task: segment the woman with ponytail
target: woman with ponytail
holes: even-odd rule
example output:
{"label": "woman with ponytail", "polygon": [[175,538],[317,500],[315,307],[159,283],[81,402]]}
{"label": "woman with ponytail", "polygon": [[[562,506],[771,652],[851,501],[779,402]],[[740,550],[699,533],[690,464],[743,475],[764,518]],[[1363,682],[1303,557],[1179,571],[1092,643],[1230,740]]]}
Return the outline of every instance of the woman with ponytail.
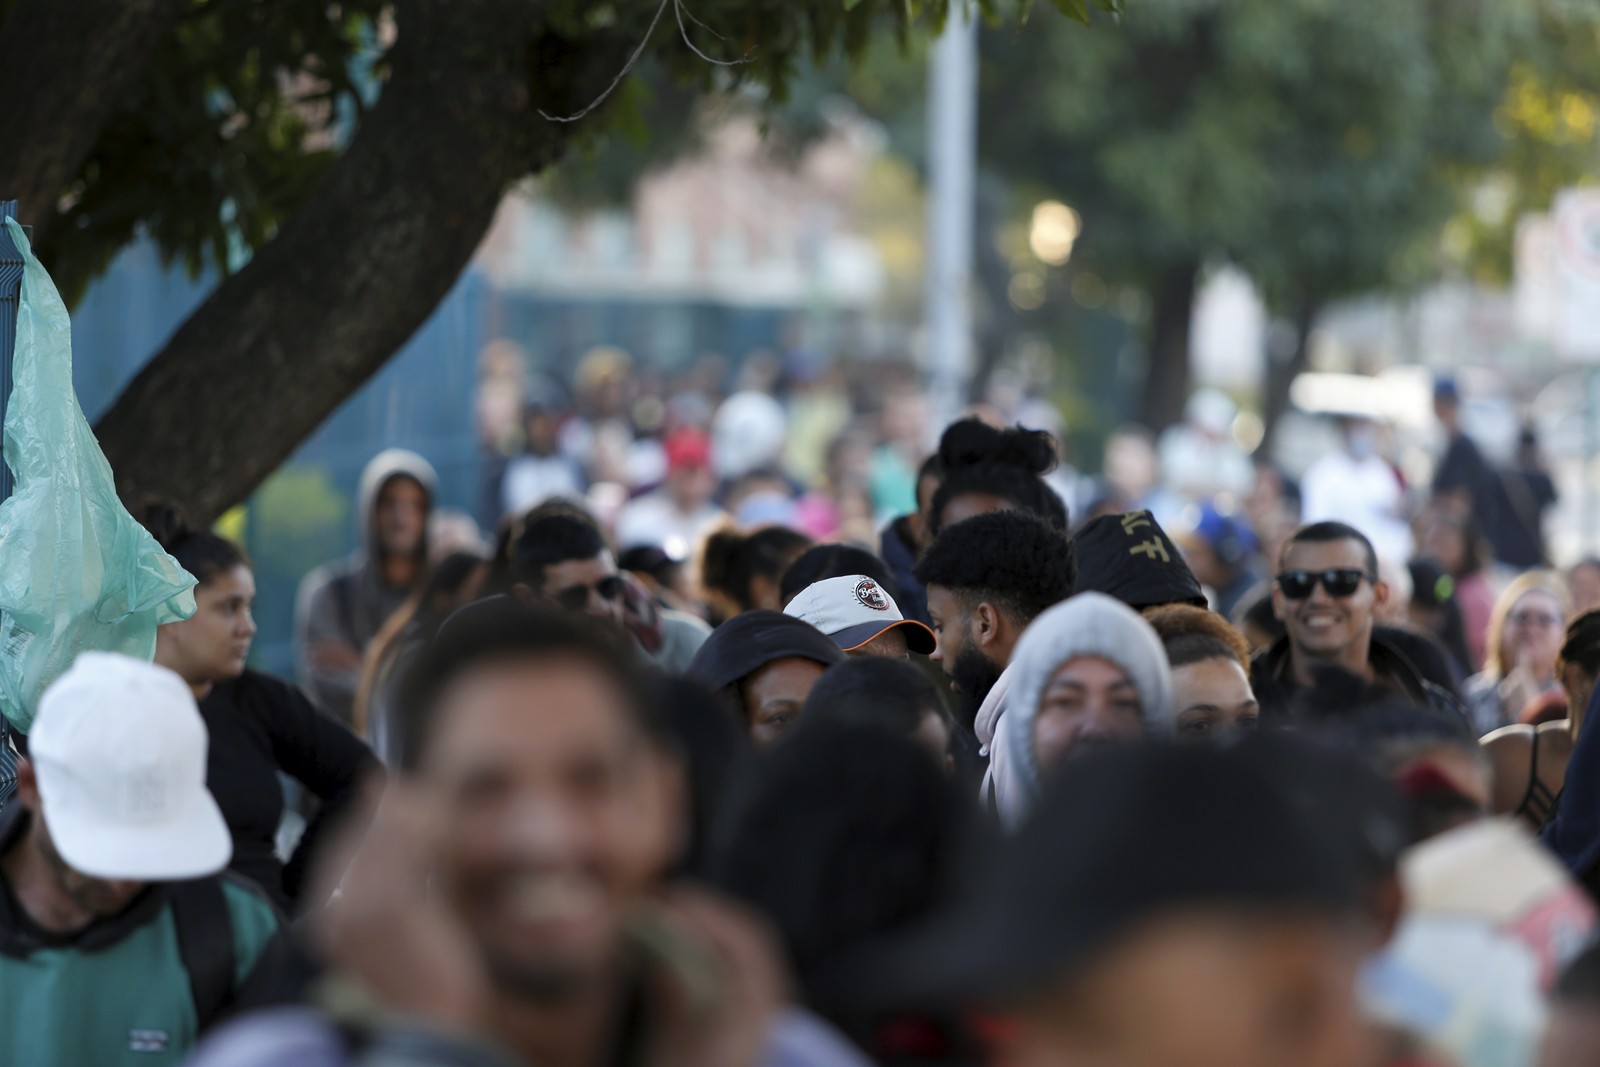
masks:
{"label": "woman with ponytail", "polygon": [[714,531],[707,536],[702,549],[700,564],[700,581],[715,624],[746,611],[761,609],[777,611],[785,605],[779,594],[783,574],[792,561],[812,545],[810,537],[784,526],[773,524],[746,534],[730,527]]}
{"label": "woman with ponytail", "polygon": [[1030,512],[1063,531],[1068,528],[1067,508],[1059,495],[1042,478],[1055,467],[1058,459],[1055,444],[1048,433],[1020,428],[998,429],[974,417],[953,422],[943,433],[937,455],[944,479],[932,499],[928,527],[934,537],[945,527],[982,513],[1012,509]]}
{"label": "woman with ponytail", "polygon": [[[209,734],[207,783],[233,835],[232,870],[257,882],[284,911],[293,911],[323,827],[355,799],[361,781],[379,766],[371,751],[346,728],[318,711],[296,686],[245,666],[256,630],[251,611],[256,589],[250,562],[240,547],[206,529],[192,527],[176,504],[156,500],[145,507],[140,520],[168,553],[197,579],[195,615],[158,629],[155,662],[177,673],[192,688]],[[276,858],[275,839],[285,806],[279,773],[292,777],[323,803],[287,865]]]}

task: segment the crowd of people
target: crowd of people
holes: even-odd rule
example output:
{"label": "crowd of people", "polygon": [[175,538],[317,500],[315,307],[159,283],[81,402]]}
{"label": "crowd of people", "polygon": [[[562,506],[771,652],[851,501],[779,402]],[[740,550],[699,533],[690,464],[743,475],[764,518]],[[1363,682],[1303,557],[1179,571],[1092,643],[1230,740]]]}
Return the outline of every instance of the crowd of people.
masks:
{"label": "crowd of people", "polygon": [[506,379],[481,414],[504,459],[486,493],[505,515],[487,552],[437,534],[438,477],[421,455],[393,449],[372,459],[359,488],[360,552],[307,575],[298,603],[298,680],[250,669],[254,580],[246,552],[159,500],[138,518],[197,583],[195,615],[160,628],[153,662],[87,652],[48,689],[29,733],[7,739],[15,781],[0,810],[0,1063],[225,1067],[854,1067],[860,1065],[1443,1067],[1571,1067],[1600,1063],[1600,949],[1592,946],[1600,884],[1600,734],[1582,731],[1600,675],[1600,561],[1549,570],[1538,521],[1554,494],[1531,449],[1499,471],[1463,432],[1453,384],[1435,394],[1446,443],[1431,486],[1408,486],[1359,416],[1341,420],[1340,447],[1296,481],[1235,451],[1211,396],[1160,441],[1133,428],[1113,435],[1100,478],[1066,463],[1059,420],[1023,398],[951,422],[928,449],[925,409],[910,383],[877,382],[877,407],[853,401],[841,373],[808,360],[750,366],[729,396],[703,367],[672,384],[642,379],[618,352],[598,352],[579,368],[574,398]]}

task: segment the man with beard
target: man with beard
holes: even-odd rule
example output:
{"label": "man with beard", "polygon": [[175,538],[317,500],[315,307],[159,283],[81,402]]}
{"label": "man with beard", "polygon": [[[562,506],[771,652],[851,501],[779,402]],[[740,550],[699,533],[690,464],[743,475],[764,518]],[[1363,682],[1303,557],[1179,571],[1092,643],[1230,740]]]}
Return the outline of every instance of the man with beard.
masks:
{"label": "man with beard", "polygon": [[413,662],[402,691],[405,748],[400,769],[341,881],[341,900],[319,916],[314,931],[336,975],[320,1010],[282,1009],[241,1021],[191,1060],[191,1067],[473,1067],[593,1067],[622,1063],[648,1067],[864,1067],[863,1058],[826,1024],[787,1005],[779,955],[765,930],[736,907],[668,880],[689,829],[684,767],[660,720],[651,682],[622,634],[603,622],[506,597],[483,601],[458,611]]}
{"label": "man with beard", "polygon": [[[957,728],[951,740],[959,772],[976,777],[996,755],[994,748],[1010,682],[1008,669],[1018,638],[1037,615],[1071,595],[1078,575],[1074,545],[1068,536],[1037,517],[1018,511],[1002,511],[981,515],[949,526],[941,532],[916,567],[916,576],[927,588],[930,621],[938,642],[932,659],[941,664],[957,694]],[[992,790],[984,783],[984,801],[992,806]]]}

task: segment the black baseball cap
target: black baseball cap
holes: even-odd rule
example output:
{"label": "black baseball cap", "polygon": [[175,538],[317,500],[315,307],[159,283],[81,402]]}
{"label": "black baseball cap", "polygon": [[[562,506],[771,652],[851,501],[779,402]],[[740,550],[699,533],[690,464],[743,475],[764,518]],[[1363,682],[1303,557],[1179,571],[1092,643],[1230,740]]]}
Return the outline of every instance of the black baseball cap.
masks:
{"label": "black baseball cap", "polygon": [[1137,610],[1154,606],[1181,603],[1204,608],[1208,604],[1204,591],[1174,544],[1148,510],[1101,516],[1086,523],[1074,535],[1078,567],[1077,592],[1096,591],[1112,597]]}
{"label": "black baseball cap", "polygon": [[1064,766],[1018,834],[1001,844],[994,864],[963,902],[863,968],[862,996],[892,1008],[990,1001],[1041,990],[1080,973],[1120,940],[1154,918],[1179,911],[1217,907],[1253,914],[1269,912],[1345,915],[1355,910],[1360,873],[1350,850],[1322,841],[1322,822],[1308,817],[1286,787],[1295,762],[1271,763],[1267,754],[1248,745],[1222,749],[1154,742],[1112,748]]}
{"label": "black baseball cap", "polygon": [[709,635],[689,665],[685,676],[715,689],[721,690],[747,677],[768,664],[787,657],[808,659],[827,667],[843,662],[846,656],[833,640],[805,621],[776,611],[757,610],[741,613],[726,621]]}

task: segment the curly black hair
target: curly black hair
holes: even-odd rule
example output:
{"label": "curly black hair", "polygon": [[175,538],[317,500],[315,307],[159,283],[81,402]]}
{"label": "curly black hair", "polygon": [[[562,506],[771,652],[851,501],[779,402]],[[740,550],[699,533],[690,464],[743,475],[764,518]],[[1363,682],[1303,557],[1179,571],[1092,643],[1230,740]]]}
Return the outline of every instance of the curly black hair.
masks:
{"label": "curly black hair", "polygon": [[971,492],[997,496],[1065,531],[1070,523],[1064,502],[1041,478],[1057,465],[1056,445],[1047,433],[1020,428],[998,429],[971,417],[951,424],[944,432],[935,458],[943,471],[943,479],[932,500],[929,518],[930,532],[937,536],[943,525],[943,516],[950,502]]}
{"label": "curly black hair", "polygon": [[944,529],[916,565],[914,575],[926,586],[938,585],[951,590],[964,600],[993,602],[1022,625],[1073,593],[1077,577],[1076,548],[1068,535],[1036,516],[1020,511],[1003,511],[976,516]]}

